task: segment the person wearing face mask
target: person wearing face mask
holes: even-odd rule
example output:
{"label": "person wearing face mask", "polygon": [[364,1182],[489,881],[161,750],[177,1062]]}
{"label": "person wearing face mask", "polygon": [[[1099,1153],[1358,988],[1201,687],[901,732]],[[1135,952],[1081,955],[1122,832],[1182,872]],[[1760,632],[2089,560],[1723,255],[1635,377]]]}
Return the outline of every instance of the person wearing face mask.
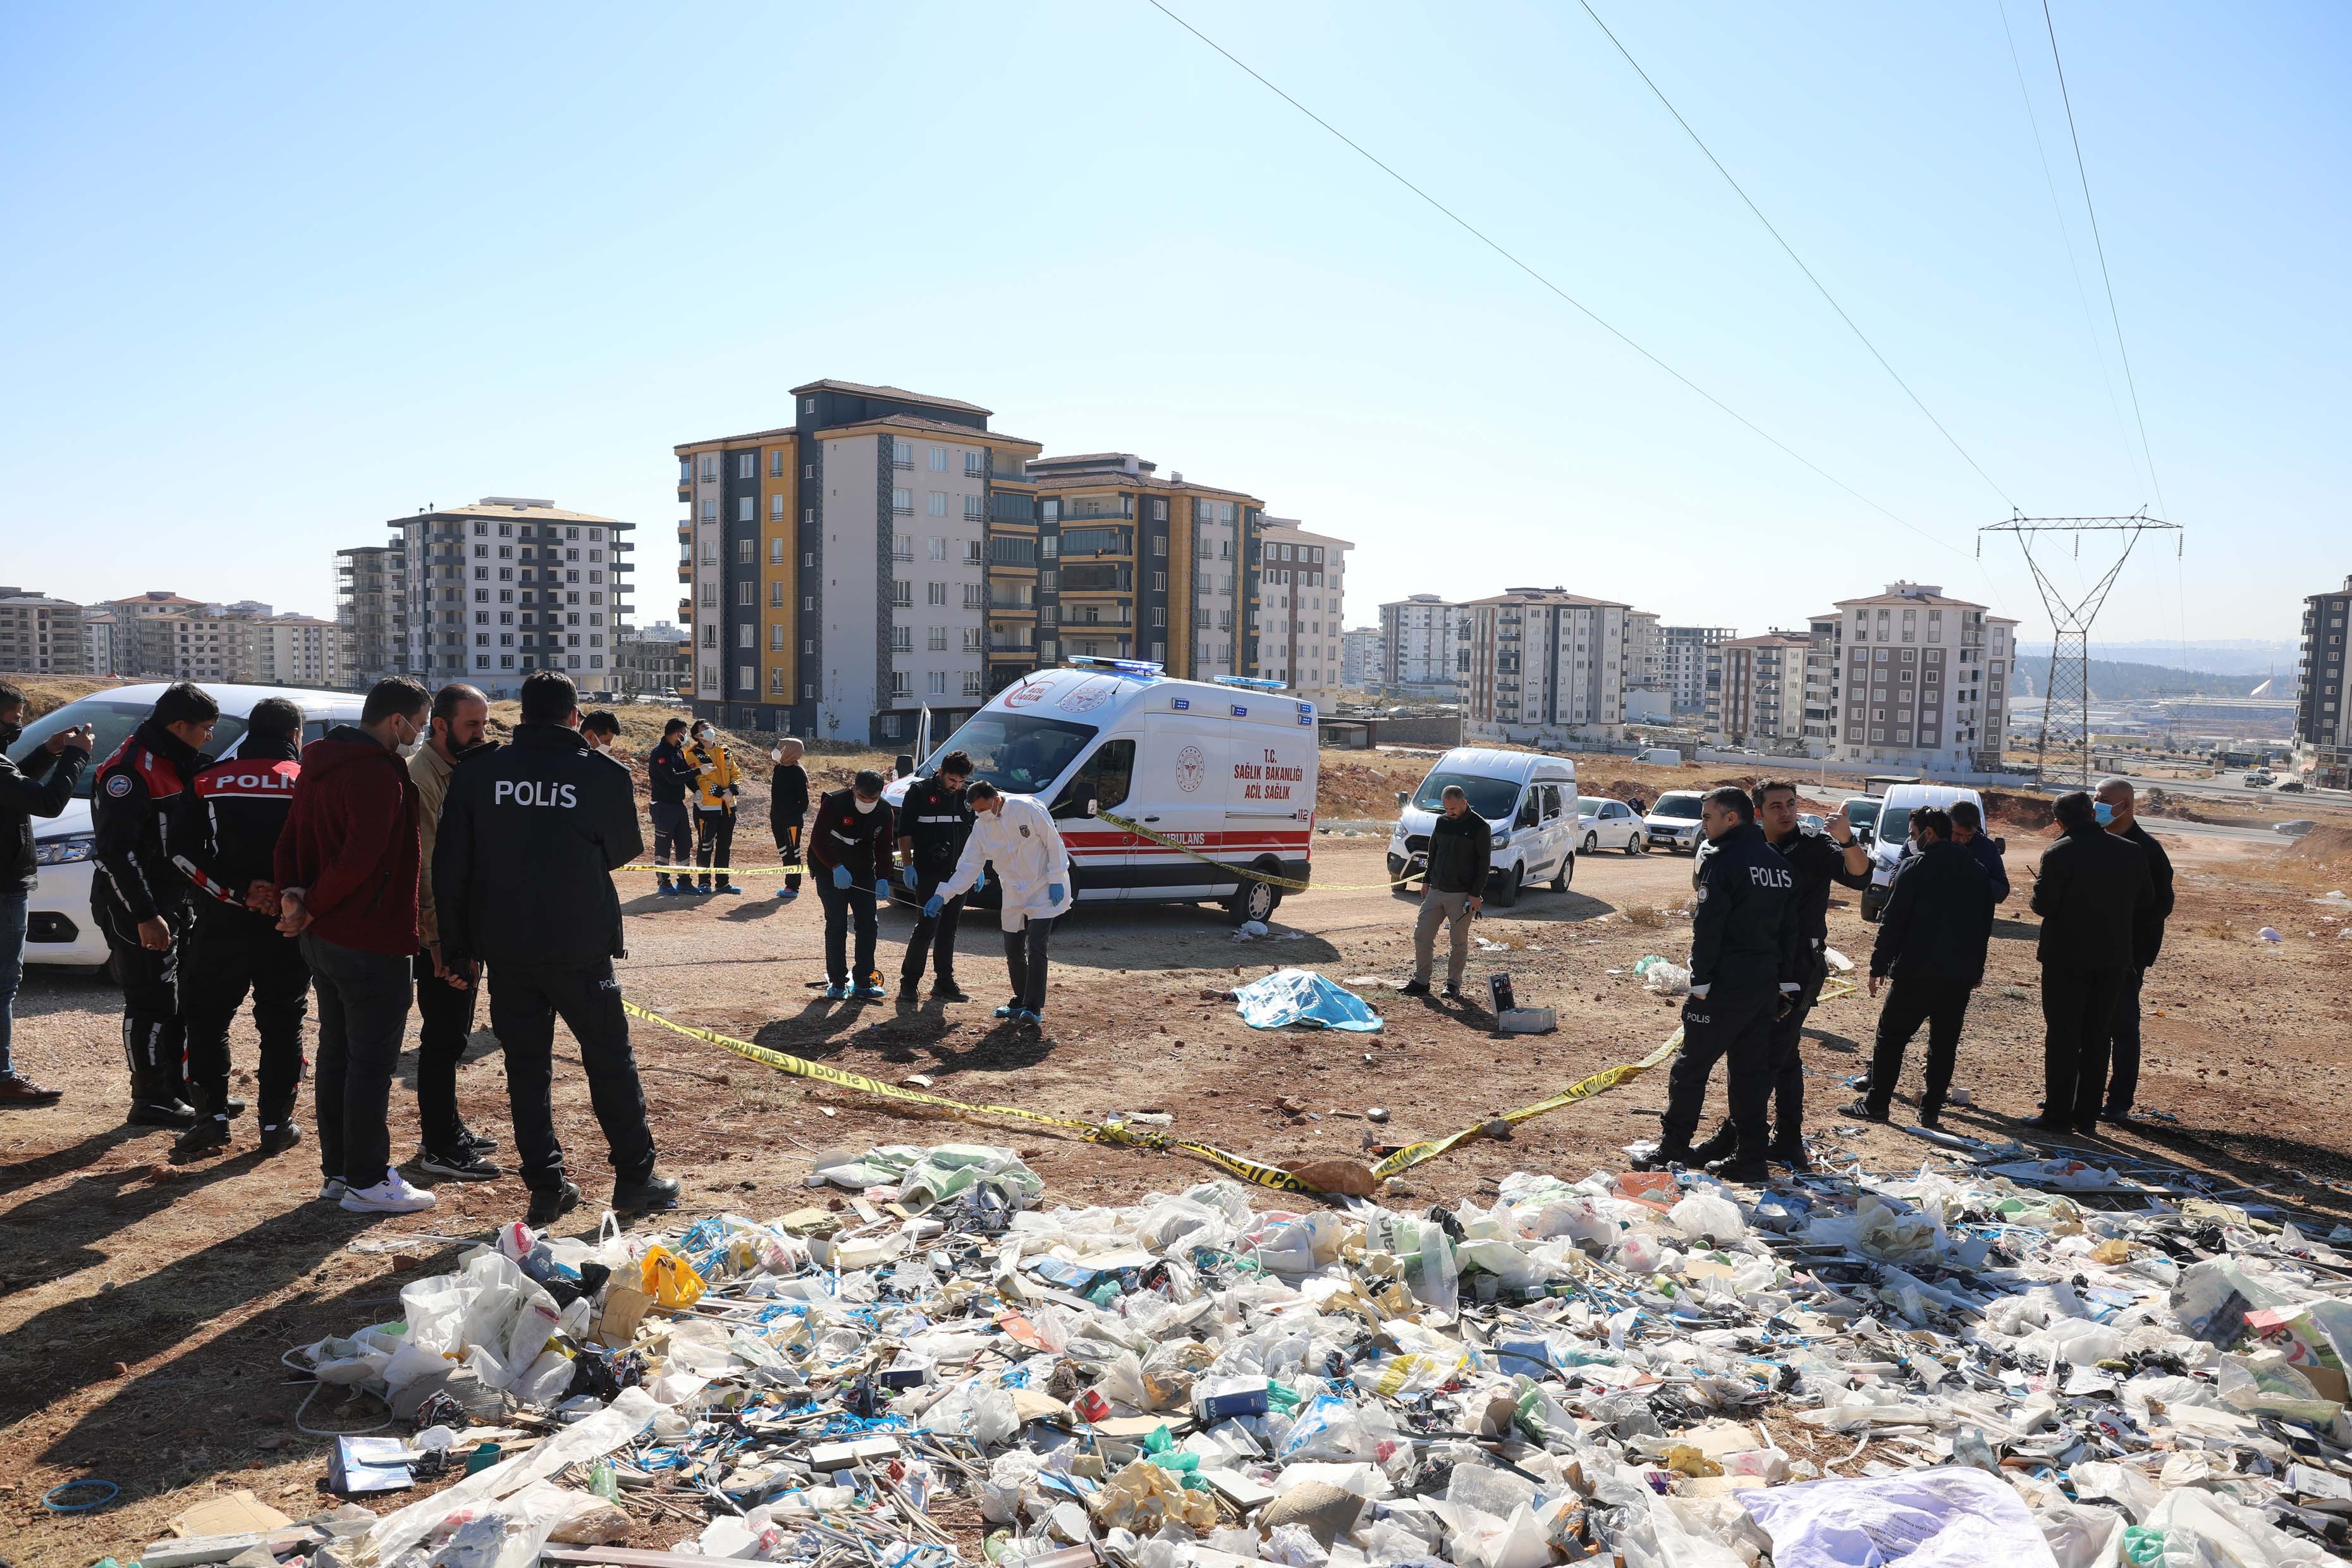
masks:
{"label": "person wearing face mask", "polygon": [[803,879],[801,871],[803,838],[809,806],[808,776],[802,763],[805,744],[795,737],[783,737],[772,751],[769,809],[772,833],[778,849],[780,864],[789,868],[774,897],[787,903],[799,896]]}
{"label": "person wearing face mask", "polygon": [[196,1121],[185,1079],[184,1027],[178,999],[179,943],[188,920],[190,886],[169,858],[166,816],[188,778],[211,759],[204,753],[220,713],[215,699],[194,683],[180,681],[161,694],[152,713],[99,769],[92,794],[95,874],[91,888],[92,916],[107,940],[124,997],[124,1044],[131,1080],[130,1123],[138,1126],[186,1128]]}
{"label": "person wearing face mask", "polygon": [[697,878],[697,891],[735,895],[741,891],[728,876],[741,773],[709,721],[698,721],[694,728],[686,758],[696,769],[698,801],[696,812],[696,865],[707,873],[715,869],[716,877],[707,874]]}
{"label": "person wearing face mask", "polygon": [[[903,886],[925,900],[954,871],[975,816],[963,796],[973,769],[970,756],[960,749],[945,754],[933,776],[914,782],[903,796],[898,844],[904,857]],[[937,915],[923,914],[909,936],[901,970],[900,1005],[911,1006],[928,957],[935,973],[931,996],[943,1001],[968,1001],[954,975],[955,942],[962,899],[948,899]]]}
{"label": "person wearing face mask", "polygon": [[477,687],[451,682],[435,694],[426,742],[407,760],[408,773],[418,792],[420,813],[419,952],[413,966],[420,1031],[415,1083],[421,1134],[416,1167],[439,1180],[493,1180],[501,1171],[488,1156],[498,1147],[496,1138],[474,1132],[464,1123],[457,1101],[457,1073],[473,1031],[478,991],[478,965],[455,966],[446,962],[439,937],[437,905],[431,872],[438,824],[453,778],[459,764],[496,748],[487,738],[488,699]]}
{"label": "person wearing face mask", "polygon": [[57,730],[44,744],[31,749],[21,765],[5,754],[20,738],[28,703],[24,691],[0,680],[0,1109],[49,1106],[62,1098],[62,1091],[39,1085],[19,1073],[11,1054],[13,1003],[22,978],[30,896],[38,883],[33,818],[53,818],[62,814],[89,760],[95,739],[88,725]]}
{"label": "person wearing face mask", "polygon": [[617,717],[609,710],[596,710],[583,714],[579,731],[592,750],[626,765],[626,761],[618,745],[620,725]]}
{"label": "person wearing face mask", "polygon": [[[665,725],[663,737],[647,756],[648,816],[654,829],[654,859],[656,866],[690,866],[693,857],[691,812],[687,803],[687,793],[698,778],[695,765],[685,756],[688,723],[673,717]],[[689,877],[676,878],[657,872],[656,896],[690,896]]]}
{"label": "person wearing face mask", "polygon": [[1979,861],[1953,836],[1951,814],[1938,807],[1920,807],[1909,816],[1908,838],[1914,852],[1898,860],[1869,963],[1868,991],[1874,998],[1890,977],[1893,983],[1878,1021],[1871,1072],[1862,1096],[1843,1108],[1844,1114],[1880,1122],[1888,1121],[1906,1050],[1923,1021],[1929,1030],[1919,1125],[1938,1128],[1970,994],[1981,980],[1994,918],[1994,889]]}
{"label": "person wearing face mask", "polygon": [[389,1096],[413,995],[420,889],[421,812],[418,790],[398,752],[427,734],[434,699],[413,677],[380,679],[367,695],[358,725],[339,725],[305,748],[289,812],[273,858],[282,934],[298,937],[318,985],[319,1044],[314,1076],[314,1110],[323,1179],[320,1196],[354,1213],[409,1213],[434,1206],[434,1194],[412,1186],[391,1163],[386,1120]]}
{"label": "person wearing face mask", "polygon": [[2109,1033],[2120,994],[2133,965],[2137,931],[2157,900],[2147,858],[2137,845],[2105,829],[2089,794],[2078,791],[2060,795],[2053,806],[2062,835],[2042,856],[2031,905],[2042,921],[2038,947],[2045,1029],[2045,1100],[2042,1112],[2023,1124],[2037,1131],[2095,1134],[2106,1081]]}
{"label": "person wearing face mask", "polygon": [[1002,893],[1001,916],[1012,998],[993,1015],[1021,1026],[1039,1026],[1046,998],[1048,948],[1053,923],[1072,906],[1069,862],[1063,840],[1047,807],[1031,795],[1004,795],[984,779],[967,787],[963,798],[974,819],[952,875],[937,886],[922,909],[926,918],[938,918],[947,902],[975,887],[985,867],[993,866]]}
{"label": "person wearing face mask", "polygon": [[[820,798],[809,844],[809,858],[824,914],[828,999],[883,999],[887,994],[876,964],[878,904],[889,899],[890,847],[894,839],[894,812],[880,797],[886,783],[877,772],[860,771],[849,789],[827,793]],[[848,960],[848,931],[855,921],[856,955],[854,971]]]}
{"label": "person wearing face mask", "polygon": [[2095,817],[2109,834],[2137,845],[2147,861],[2154,898],[2135,922],[2133,955],[2109,1029],[2110,1076],[2101,1119],[2120,1123],[2131,1119],[2141,1058],[2141,994],[2145,973],[2160,953],[2166,923],[2175,905],[2174,871],[2166,850],[2137,821],[2135,790],[2127,779],[2112,776],[2100,784],[2094,797]]}

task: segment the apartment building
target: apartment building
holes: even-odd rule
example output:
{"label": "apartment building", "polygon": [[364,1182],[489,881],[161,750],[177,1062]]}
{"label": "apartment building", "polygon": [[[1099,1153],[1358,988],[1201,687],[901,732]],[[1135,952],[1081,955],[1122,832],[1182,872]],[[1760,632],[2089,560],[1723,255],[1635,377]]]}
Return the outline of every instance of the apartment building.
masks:
{"label": "apartment building", "polygon": [[1341,685],[1352,689],[1362,690],[1375,687],[1381,681],[1384,660],[1381,630],[1377,626],[1349,628],[1341,633]]}
{"label": "apartment building", "polygon": [[1774,629],[1763,635],[1728,640],[1720,645],[1722,656],[1720,721],[1711,733],[1720,743],[1759,750],[1780,755],[1804,754],[1806,660],[1813,647],[1810,635]]}
{"label": "apartment building", "polygon": [[91,608],[85,611],[81,621],[83,673],[101,676],[118,673],[117,618],[111,611],[104,608]]}
{"label": "apartment building", "polygon": [[619,696],[629,698],[643,695],[665,697],[691,686],[689,635],[686,629],[665,621],[633,630],[625,626],[616,637],[615,652]]}
{"label": "apartment building", "polygon": [[[1984,605],[1948,596],[1937,585],[1896,582],[1878,595],[1836,602],[1835,614],[1812,617],[1815,659],[1825,651],[1837,666],[1835,731],[1822,738],[1842,759],[1935,773],[1993,771],[2000,767],[2016,660],[2015,620],[1988,614]],[[1826,631],[1832,638],[1826,650],[1818,642]]]}
{"label": "apartment building", "polygon": [[1458,698],[1468,669],[1470,609],[1465,604],[1447,601],[1436,594],[1421,594],[1379,605],[1383,665],[1377,684],[1394,692],[1451,700]]}
{"label": "apartment building", "polygon": [[1738,637],[1736,628],[1668,625],[1660,628],[1662,656],[1660,672],[1667,688],[1675,713],[1696,721],[1704,731],[1713,731],[1721,721],[1722,644]]}
{"label": "apartment building", "polygon": [[16,586],[0,586],[0,673],[33,675],[80,675],[86,670],[82,605]]}
{"label": "apartment building", "polygon": [[1665,649],[1658,614],[1633,609],[1625,617],[1626,653],[1623,705],[1626,722],[1670,723],[1674,714],[1673,694],[1665,671]]}
{"label": "apartment building", "polygon": [[387,675],[406,672],[409,625],[407,553],[404,542],[389,544],[352,547],[336,552],[337,595],[335,615],[341,632],[343,662],[356,686],[365,689]]}
{"label": "apartment building", "polygon": [[[793,422],[774,428],[677,445],[678,499],[688,510],[678,524],[679,619],[693,637],[688,691],[698,714],[742,727],[880,744],[910,740],[927,706],[940,735],[986,700],[992,669],[991,593],[1000,574],[987,555],[992,531],[1007,540],[1002,593],[1009,603],[1028,584],[1033,632],[1038,551],[1035,491],[1024,469],[1041,444],[988,429],[991,411],[973,404],[890,386],[819,379],[793,388]],[[1010,673],[1043,656],[1011,647],[1019,614],[1007,614],[1003,668]]]}
{"label": "apartment building", "polygon": [[1519,587],[1470,603],[1470,648],[1463,716],[1465,736],[1552,744],[1572,740],[1616,740],[1622,732],[1628,647],[1627,604],[1570,595],[1559,588]]}
{"label": "apartment building", "polygon": [[1285,681],[1301,696],[1328,707],[1343,684],[1341,643],[1346,553],[1354,547],[1350,542],[1307,531],[1295,520],[1266,517],[1259,537],[1257,577],[1261,600],[1257,667],[1247,673]]}
{"label": "apartment building", "polygon": [[[1041,458],[1028,465],[1037,487],[1041,552],[1035,631],[1040,663],[1072,655],[1139,658],[1162,663],[1171,674],[1200,679],[1235,674],[1264,675],[1265,648],[1280,648],[1286,672],[1292,632],[1269,633],[1260,621],[1259,584],[1263,502],[1244,492],[1188,480],[1180,470],[1160,478],[1157,464],[1127,452]],[[1283,622],[1293,620],[1289,598],[1322,596],[1331,560],[1286,560]],[[1295,554],[1311,537],[1293,532],[1289,547]],[[1344,542],[1329,541],[1311,546],[1318,552]]]}
{"label": "apartment building", "polygon": [[2352,576],[2347,576],[2341,590],[2309,595],[2305,599],[2295,710],[2295,758],[2315,785],[2332,788],[2352,787],[2352,692],[2347,692],[2347,631],[2352,616]]}
{"label": "apartment building", "polygon": [[257,616],[246,621],[240,635],[250,650],[251,679],[257,683],[306,688],[340,689],[347,686],[349,676],[343,662],[343,641],[338,622],[292,613]]}

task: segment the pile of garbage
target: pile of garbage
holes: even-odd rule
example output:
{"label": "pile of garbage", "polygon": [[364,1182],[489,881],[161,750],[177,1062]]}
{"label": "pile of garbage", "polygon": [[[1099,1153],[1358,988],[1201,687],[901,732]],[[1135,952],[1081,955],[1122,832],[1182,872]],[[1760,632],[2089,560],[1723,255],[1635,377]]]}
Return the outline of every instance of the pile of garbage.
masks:
{"label": "pile of garbage", "polygon": [[1856,1568],[1874,1563],[2286,1568],[2344,1554],[2352,1504],[2352,1426],[2345,1408],[2352,1336],[2352,1242],[2201,1194],[2197,1178],[2043,1162],[1937,1161],[1906,1176],[1832,1172],[1748,1191],[1694,1172],[1510,1176],[1473,1200],[1402,1214],[1368,1200],[1305,1210],[1225,1180],[1118,1207],[1045,1207],[1043,1183],[1009,1150],[956,1144],[820,1155],[810,1205],[767,1220],[723,1213],[651,1233],[555,1239],[510,1225],[448,1274],[407,1284],[399,1316],[297,1353],[319,1378],[369,1389],[464,1479],[303,1551],[319,1568],[520,1568],[574,1544],[631,1541],[692,1556],[888,1568],[1394,1564],[1525,1568],[1585,1561],[1638,1568]]}

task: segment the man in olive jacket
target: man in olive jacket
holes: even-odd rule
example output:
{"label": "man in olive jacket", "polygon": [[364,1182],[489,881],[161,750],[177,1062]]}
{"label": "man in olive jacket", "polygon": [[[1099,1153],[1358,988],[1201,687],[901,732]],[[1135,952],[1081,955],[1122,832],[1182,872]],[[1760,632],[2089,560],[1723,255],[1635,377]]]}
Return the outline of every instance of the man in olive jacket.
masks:
{"label": "man in olive jacket", "polygon": [[2031,907],[2042,921],[2038,945],[2045,1028],[2045,1106],[2042,1114],[2024,1122],[2036,1130],[2095,1134],[2108,1066],[2108,1034],[2119,996],[2134,966],[2136,932],[2156,898],[2147,857],[2136,844],[2106,832],[2097,820],[2091,795],[2080,790],[2059,796],[2053,806],[2062,835],[2042,856]]}

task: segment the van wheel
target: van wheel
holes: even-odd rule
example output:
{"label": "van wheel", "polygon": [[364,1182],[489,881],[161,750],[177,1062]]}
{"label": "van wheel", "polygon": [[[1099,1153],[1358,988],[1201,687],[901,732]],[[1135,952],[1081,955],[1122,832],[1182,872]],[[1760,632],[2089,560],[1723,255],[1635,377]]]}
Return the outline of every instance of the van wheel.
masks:
{"label": "van wheel", "polygon": [[1513,907],[1517,902],[1524,880],[1524,865],[1515,863],[1507,871],[1496,873],[1491,881],[1490,900],[1499,907]]}
{"label": "van wheel", "polygon": [[1568,891],[1572,882],[1577,857],[1571,854],[1564,858],[1559,869],[1549,884],[1550,890],[1556,893],[1563,893]]}
{"label": "van wheel", "polygon": [[1267,883],[1245,879],[1228,900],[1226,907],[1232,923],[1238,926],[1253,921],[1263,922],[1269,921],[1279,901],[1278,890]]}
{"label": "van wheel", "polygon": [[1581,847],[1581,852],[1589,854],[1597,852],[1598,847],[1598,838],[1597,832],[1588,832],[1585,837]]}

